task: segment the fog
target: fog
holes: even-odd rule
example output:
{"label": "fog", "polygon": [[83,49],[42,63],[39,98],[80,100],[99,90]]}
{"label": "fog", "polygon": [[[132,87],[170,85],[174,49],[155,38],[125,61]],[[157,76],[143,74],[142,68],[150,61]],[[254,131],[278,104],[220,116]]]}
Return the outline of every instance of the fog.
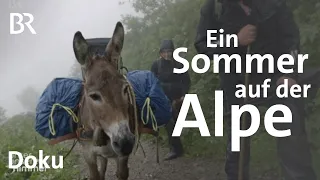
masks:
{"label": "fog", "polygon": [[[0,96],[0,105],[6,109],[9,116],[24,111],[16,97],[23,89],[30,85],[34,87],[41,93],[48,83],[55,77],[65,77],[69,74],[70,68],[75,60],[72,48],[72,42],[73,36],[76,31],[81,31],[85,38],[104,37],[111,37],[116,22],[121,20],[121,15],[133,13],[133,11],[129,4],[119,5],[119,0],[23,0],[1,0],[0,3]],[[35,19],[32,25],[37,34],[33,36],[26,27],[24,33],[17,35],[9,35],[9,12],[28,13],[32,13]]]}

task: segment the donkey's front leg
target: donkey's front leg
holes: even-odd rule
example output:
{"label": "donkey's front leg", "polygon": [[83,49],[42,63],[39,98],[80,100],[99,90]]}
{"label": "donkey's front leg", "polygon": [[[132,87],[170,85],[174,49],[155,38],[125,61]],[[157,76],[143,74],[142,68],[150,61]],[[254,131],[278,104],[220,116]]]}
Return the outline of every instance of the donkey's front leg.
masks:
{"label": "donkey's front leg", "polygon": [[118,157],[117,160],[117,174],[116,172],[118,180],[127,180],[129,176],[129,174],[128,161],[129,157]]}
{"label": "donkey's front leg", "polygon": [[108,162],[108,158],[102,157],[100,155],[99,161],[100,159],[100,172],[99,170],[100,174],[100,180],[105,180],[105,176],[107,168]]}
{"label": "donkey's front leg", "polygon": [[84,157],[85,160],[89,168],[90,178],[88,179],[93,180],[98,180],[100,177],[97,164],[97,159],[96,155],[90,154],[87,153]]}

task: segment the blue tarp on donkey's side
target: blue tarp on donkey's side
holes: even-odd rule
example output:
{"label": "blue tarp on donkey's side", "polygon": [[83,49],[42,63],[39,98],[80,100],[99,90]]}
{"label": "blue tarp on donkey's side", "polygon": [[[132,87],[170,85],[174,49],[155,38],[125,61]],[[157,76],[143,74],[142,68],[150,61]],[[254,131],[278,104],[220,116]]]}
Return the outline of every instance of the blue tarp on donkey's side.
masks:
{"label": "blue tarp on donkey's side", "polygon": [[[74,132],[77,123],[72,119],[76,117],[71,115],[77,107],[81,98],[82,88],[82,80],[78,79],[64,78],[56,78],[46,87],[39,100],[36,110],[36,117],[35,128],[38,133],[44,137],[50,139],[62,136]],[[167,124],[172,117],[172,109],[170,101],[164,93],[160,85],[158,80],[151,71],[132,71],[127,74],[127,78],[131,85],[135,94],[135,96],[139,117],[145,124],[148,128],[152,128],[156,130],[157,127]]]}
{"label": "blue tarp on donkey's side", "polygon": [[[36,112],[36,117],[35,128],[38,133],[44,137],[50,139],[65,135],[73,132],[76,126],[76,122],[74,122],[72,115],[70,115],[66,109],[75,110],[79,103],[81,97],[82,85],[82,80],[78,79],[64,78],[56,78],[48,85],[40,97],[37,105]],[[49,120],[51,116],[52,112],[52,124],[54,128],[50,130],[49,126],[50,124]],[[54,133],[51,132],[54,131]]]}
{"label": "blue tarp on donkey's side", "polygon": [[148,128],[154,128],[154,121],[152,121],[152,114],[147,114],[148,110],[146,109],[148,108],[147,103],[147,99],[149,99],[150,108],[154,114],[155,120],[157,124],[155,126],[161,126],[167,124],[172,117],[172,107],[170,101],[165,94],[156,76],[150,71],[144,70],[146,71],[139,70],[135,70],[137,71],[132,71],[127,73],[127,78],[131,85],[133,89],[135,94],[136,102],[139,112],[138,111],[139,118],[145,121]]}

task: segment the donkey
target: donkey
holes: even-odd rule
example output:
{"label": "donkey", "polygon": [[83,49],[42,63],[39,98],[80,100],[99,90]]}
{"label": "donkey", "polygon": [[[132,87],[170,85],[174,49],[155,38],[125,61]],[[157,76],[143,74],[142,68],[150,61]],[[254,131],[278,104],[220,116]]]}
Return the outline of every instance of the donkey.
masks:
{"label": "donkey", "polygon": [[[135,137],[133,133],[133,128],[130,121],[130,105],[128,91],[129,85],[125,78],[118,72],[118,62],[123,47],[124,35],[124,27],[119,21],[116,26],[111,39],[106,48],[104,56],[97,56],[89,52],[88,45],[81,32],[76,32],[74,36],[73,43],[74,52],[78,62],[82,65],[84,81],[83,93],[78,114],[80,121],[80,125],[87,131],[93,131],[93,139],[89,141],[79,140],[82,147],[84,158],[89,168],[90,174],[90,180],[104,180],[109,158],[114,158],[117,163],[117,170],[116,175],[119,180],[127,180],[129,175],[128,162],[129,155],[132,153],[135,141]],[[100,164],[100,172],[98,169],[98,164]]]}

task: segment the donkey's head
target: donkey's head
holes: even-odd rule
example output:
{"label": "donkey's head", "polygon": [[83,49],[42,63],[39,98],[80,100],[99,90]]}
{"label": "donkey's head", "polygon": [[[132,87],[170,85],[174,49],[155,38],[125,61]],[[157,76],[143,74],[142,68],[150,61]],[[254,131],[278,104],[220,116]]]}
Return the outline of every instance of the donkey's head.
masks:
{"label": "donkey's head", "polygon": [[105,133],[109,136],[114,151],[119,155],[128,155],[132,152],[134,141],[134,136],[131,132],[129,126],[129,105],[128,92],[129,84],[122,75],[118,72],[118,62],[122,50],[124,38],[124,29],[121,23],[119,21],[116,26],[112,37],[106,48],[104,56],[97,56],[89,52],[88,45],[86,41],[80,32],[75,33],[73,42],[73,46],[76,58],[81,65],[83,70],[85,83],[84,88],[85,104],[88,110],[88,120],[94,128],[102,128]]}

